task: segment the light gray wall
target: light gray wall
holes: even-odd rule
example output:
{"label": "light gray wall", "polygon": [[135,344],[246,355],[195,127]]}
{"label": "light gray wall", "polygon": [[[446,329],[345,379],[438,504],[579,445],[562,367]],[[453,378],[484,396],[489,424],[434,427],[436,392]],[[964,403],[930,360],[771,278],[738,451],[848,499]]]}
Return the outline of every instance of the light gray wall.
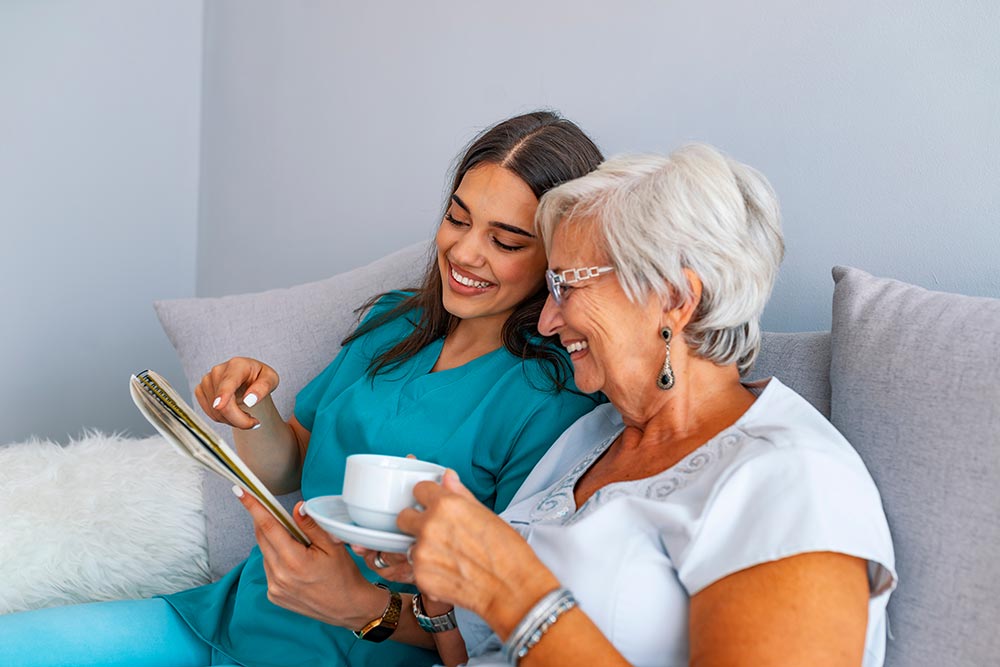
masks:
{"label": "light gray wall", "polygon": [[129,399],[127,380],[132,372],[148,366],[181,378],[180,368],[150,306],[153,298],[194,294],[200,108],[201,2],[186,0],[114,0],[64,1],[3,0],[0,4],[0,318],[0,444],[21,440],[32,434],[63,441],[89,427],[109,431],[152,432]]}
{"label": "light gray wall", "polygon": [[503,117],[537,107],[557,107],[591,133],[607,152],[667,150],[687,140],[709,141],[768,174],[782,198],[789,255],[764,323],[771,330],[819,329],[829,325],[832,264],[845,263],[938,289],[1000,297],[1000,6],[991,0],[806,3],[766,0],[757,3],[509,0],[499,5],[446,0],[386,3],[241,0],[48,0],[4,0],[0,2],[0,367],[0,444],[34,434],[62,439],[87,427],[148,432],[124,391],[128,373],[148,365],[179,381],[180,370],[149,306],[153,298],[244,292],[316,279],[356,266],[431,234],[437,222],[448,166],[477,129]]}
{"label": "light gray wall", "polygon": [[199,294],[217,294],[293,284],[355,266],[430,234],[437,221],[447,166],[475,130],[505,116],[540,106],[556,107],[590,131],[607,153],[668,150],[688,140],[708,141],[768,174],[783,201],[788,254],[765,324],[771,330],[821,329],[829,327],[832,265],[842,263],[938,289],[1000,297],[1000,5],[992,0],[803,3],[790,0],[753,2],[509,1],[489,4],[451,0],[387,3],[215,0],[206,6],[205,129],[198,279]]}

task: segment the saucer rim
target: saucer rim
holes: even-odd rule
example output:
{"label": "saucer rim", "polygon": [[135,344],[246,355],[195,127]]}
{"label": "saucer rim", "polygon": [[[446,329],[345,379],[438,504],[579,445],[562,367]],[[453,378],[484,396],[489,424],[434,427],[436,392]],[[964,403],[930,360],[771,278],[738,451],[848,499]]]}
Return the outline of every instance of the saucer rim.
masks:
{"label": "saucer rim", "polygon": [[[386,531],[360,526],[349,519],[342,495],[325,495],[313,497],[305,501],[305,509],[307,514],[315,520],[325,530],[339,539],[349,544],[356,544],[366,548],[387,551],[396,548],[400,552],[404,552],[408,546],[415,542],[415,537],[403,533]],[[329,513],[316,511],[315,507],[320,500],[333,504],[337,507],[341,508],[346,521],[332,517]],[[360,540],[346,537],[330,529],[324,522],[329,524],[334,528],[346,533],[351,533],[366,539]],[[368,538],[380,542],[380,544],[365,544]],[[389,543],[392,547],[385,547]]]}

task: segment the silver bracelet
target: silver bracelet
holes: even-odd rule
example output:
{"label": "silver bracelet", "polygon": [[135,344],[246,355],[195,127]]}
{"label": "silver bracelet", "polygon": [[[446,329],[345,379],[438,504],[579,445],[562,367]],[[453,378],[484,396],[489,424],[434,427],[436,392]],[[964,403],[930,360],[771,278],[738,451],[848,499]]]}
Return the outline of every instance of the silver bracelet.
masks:
{"label": "silver bracelet", "polygon": [[505,660],[512,665],[516,665],[540,640],[545,633],[557,620],[563,613],[574,607],[577,603],[571,592],[564,588],[559,588],[549,593],[533,606],[515,628],[504,644],[503,649]]}

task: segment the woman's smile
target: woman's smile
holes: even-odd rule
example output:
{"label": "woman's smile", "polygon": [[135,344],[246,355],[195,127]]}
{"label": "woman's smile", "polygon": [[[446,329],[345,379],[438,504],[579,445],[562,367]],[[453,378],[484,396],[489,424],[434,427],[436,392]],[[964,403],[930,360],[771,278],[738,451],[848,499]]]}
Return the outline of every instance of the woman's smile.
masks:
{"label": "woman's smile", "polygon": [[484,293],[488,290],[497,286],[495,283],[486,280],[477,275],[467,271],[459,270],[449,259],[450,278],[449,285],[452,289],[457,291],[462,294],[473,296]]}

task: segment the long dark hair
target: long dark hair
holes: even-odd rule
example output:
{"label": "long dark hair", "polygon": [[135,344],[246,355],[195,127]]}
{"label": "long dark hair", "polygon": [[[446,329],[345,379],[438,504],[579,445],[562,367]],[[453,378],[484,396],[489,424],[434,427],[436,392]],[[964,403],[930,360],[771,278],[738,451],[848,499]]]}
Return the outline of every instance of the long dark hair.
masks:
{"label": "long dark hair", "polygon": [[[535,111],[505,120],[483,131],[472,141],[455,169],[450,193],[445,205],[457,190],[467,172],[481,164],[494,164],[510,170],[524,181],[538,198],[557,185],[589,173],[604,159],[601,152],[589,137],[575,124],[551,111]],[[385,323],[412,311],[420,310],[420,319],[409,335],[374,358],[369,367],[370,376],[389,370],[411,358],[429,344],[450,332],[459,320],[443,307],[442,281],[436,253],[433,253],[420,287],[410,289],[413,293],[392,308],[366,321],[342,342],[346,345]],[[563,357],[552,349],[552,338],[540,336],[537,326],[547,293],[544,286],[517,305],[502,327],[501,340],[510,353],[523,359],[539,359],[545,361],[545,372],[558,391],[564,388],[571,372]],[[359,312],[367,310],[385,294],[379,294],[360,307]]]}

